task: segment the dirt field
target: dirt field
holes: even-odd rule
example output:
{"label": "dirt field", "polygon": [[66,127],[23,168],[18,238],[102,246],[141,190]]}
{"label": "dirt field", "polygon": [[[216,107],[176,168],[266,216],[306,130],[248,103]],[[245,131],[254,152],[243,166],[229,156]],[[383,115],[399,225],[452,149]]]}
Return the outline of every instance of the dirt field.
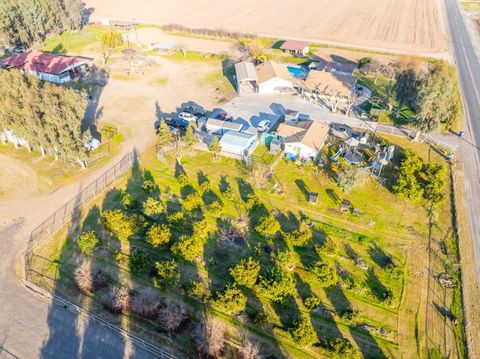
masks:
{"label": "dirt field", "polygon": [[351,0],[302,0],[293,2],[288,0],[245,0],[233,2],[228,1],[208,0],[192,2],[188,0],[177,0],[166,2],[147,0],[132,1],[126,0],[86,0],[87,6],[94,8],[91,20],[98,20],[105,18],[128,20],[135,18],[137,22],[161,24],[176,23],[191,27],[207,27],[293,38],[302,38],[311,40],[404,52],[429,53],[444,52],[447,48],[447,38],[443,20],[444,16],[440,0],[367,0],[363,1]]}
{"label": "dirt field", "polygon": [[35,172],[32,168],[20,161],[4,155],[0,154],[0,198],[4,198],[12,196],[22,192],[22,194],[31,194],[37,191],[37,177]]}

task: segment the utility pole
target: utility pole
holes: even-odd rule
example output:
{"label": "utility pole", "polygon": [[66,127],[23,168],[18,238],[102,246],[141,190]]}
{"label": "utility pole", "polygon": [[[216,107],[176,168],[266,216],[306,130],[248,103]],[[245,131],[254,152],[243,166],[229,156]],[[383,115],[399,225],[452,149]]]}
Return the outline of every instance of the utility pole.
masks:
{"label": "utility pole", "polygon": [[136,26],[135,18],[133,18],[133,25],[135,33],[137,45],[139,44],[138,35],[137,31]]}

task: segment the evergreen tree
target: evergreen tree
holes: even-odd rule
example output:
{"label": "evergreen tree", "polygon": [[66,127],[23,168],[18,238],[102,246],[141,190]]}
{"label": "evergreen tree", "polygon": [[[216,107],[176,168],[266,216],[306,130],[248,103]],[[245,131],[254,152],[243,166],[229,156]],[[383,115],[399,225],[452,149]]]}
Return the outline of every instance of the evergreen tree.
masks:
{"label": "evergreen tree", "polygon": [[33,43],[43,41],[47,35],[52,34],[60,33],[67,30],[79,29],[82,24],[82,17],[81,13],[84,6],[82,0],[2,0],[0,3],[0,33],[4,33],[11,44],[29,46]]}
{"label": "evergreen tree", "polygon": [[209,150],[214,158],[215,159],[217,159],[219,154],[221,150],[221,146],[217,137],[214,137],[209,146]]}

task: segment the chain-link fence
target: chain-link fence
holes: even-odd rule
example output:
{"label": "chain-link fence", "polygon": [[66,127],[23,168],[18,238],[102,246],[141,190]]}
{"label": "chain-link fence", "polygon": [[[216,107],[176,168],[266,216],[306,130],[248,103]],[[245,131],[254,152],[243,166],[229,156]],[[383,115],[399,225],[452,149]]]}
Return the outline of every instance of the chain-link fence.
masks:
{"label": "chain-link fence", "polygon": [[53,292],[48,291],[29,281],[29,277],[34,249],[45,240],[49,238],[66,223],[70,222],[86,203],[103,192],[132,168],[136,159],[135,153],[131,152],[124,157],[90,184],[74,197],[57,210],[31,232],[28,244],[24,254],[24,265],[23,282],[27,288],[48,298],[54,303],[60,304],[69,310],[90,320],[120,335],[129,341],[157,356],[163,359],[179,359],[173,355],[135,335],[115,325],[111,324],[100,317],[84,309]]}
{"label": "chain-link fence", "polygon": [[48,238],[58,229],[71,220],[75,212],[79,210],[85,203],[100,194],[114,182],[132,168],[135,158],[134,153],[129,153],[85,188],[73,198],[57,210],[31,232],[25,255],[25,268],[24,277],[28,280],[33,249],[44,240]]}

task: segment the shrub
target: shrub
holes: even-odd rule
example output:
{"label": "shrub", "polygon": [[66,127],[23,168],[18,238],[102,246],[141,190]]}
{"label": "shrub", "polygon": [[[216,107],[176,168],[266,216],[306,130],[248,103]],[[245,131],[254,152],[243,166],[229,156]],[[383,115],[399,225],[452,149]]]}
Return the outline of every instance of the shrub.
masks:
{"label": "shrub", "polygon": [[284,238],[286,242],[292,245],[299,246],[303,246],[310,241],[312,237],[312,233],[310,229],[305,229],[301,231],[299,230],[295,230],[284,234]]}
{"label": "shrub", "polygon": [[285,250],[276,252],[274,256],[276,261],[279,266],[288,271],[290,271],[294,270],[299,262],[299,260],[298,256],[294,251],[287,249]]}
{"label": "shrub", "polygon": [[210,182],[207,180],[203,181],[200,185],[200,192],[203,193],[210,191]]}
{"label": "shrub", "polygon": [[203,203],[201,198],[199,194],[195,192],[196,193],[191,193],[187,195],[185,199],[183,199],[182,203],[185,210],[189,212],[201,207],[202,203]]}
{"label": "shrub", "polygon": [[176,286],[175,285],[179,282],[180,278],[180,273],[174,260],[169,261],[160,261],[155,263],[156,274],[155,275],[155,282],[160,288],[165,289]]}
{"label": "shrub", "polygon": [[221,202],[219,201],[215,201],[211,203],[210,203],[207,208],[210,213],[214,215],[218,215],[222,213],[223,211],[223,206]]}
{"label": "shrub", "polygon": [[143,288],[136,294],[132,297],[131,302],[131,311],[138,315],[146,318],[151,319],[155,318],[158,312],[160,305],[160,301],[154,289],[148,288]]}
{"label": "shrub", "polygon": [[310,310],[316,309],[318,307],[322,305],[321,299],[315,296],[312,296],[305,299],[304,302],[305,307]]}
{"label": "shrub", "polygon": [[358,352],[347,339],[337,338],[331,338],[326,340],[321,340],[320,345],[330,351],[332,358],[337,358],[341,359],[348,358],[357,358],[361,357]]}
{"label": "shrub", "polygon": [[337,315],[341,318],[341,322],[345,325],[352,327],[357,327],[364,324],[364,321],[362,313],[357,310],[348,309],[348,310],[341,311],[337,311]]}
{"label": "shrub", "polygon": [[252,288],[255,284],[257,280],[259,273],[260,269],[260,265],[258,261],[254,260],[251,257],[247,259],[242,259],[237,265],[230,269],[230,273],[233,278],[238,285],[244,286],[248,288]]}
{"label": "shrub", "polygon": [[279,222],[275,219],[273,215],[270,214],[270,215],[262,217],[259,222],[255,228],[256,231],[261,235],[267,238],[271,238],[272,237],[280,230],[280,226]]}
{"label": "shrub", "polygon": [[198,325],[193,335],[193,339],[196,345],[198,351],[203,355],[207,357],[220,357],[224,348],[225,344],[225,327],[223,323],[217,318],[209,317],[204,320],[200,325]]}
{"label": "shrub", "polygon": [[128,192],[124,192],[123,194],[122,192],[122,203],[123,207],[127,210],[131,210],[136,209],[138,204],[136,199],[129,193]]}
{"label": "shrub", "polygon": [[238,359],[261,359],[262,357],[260,344],[258,342],[254,342],[249,339],[244,337],[241,345],[238,349],[237,356]]}
{"label": "shrub", "polygon": [[186,221],[184,213],[180,211],[178,211],[168,216],[167,221],[168,224],[177,229],[180,229],[184,227],[186,223]]}
{"label": "shrub", "polygon": [[163,211],[164,210],[164,206],[162,202],[160,200],[153,197],[148,197],[144,203],[143,204],[143,213],[147,216],[151,217],[160,215]]}
{"label": "shrub", "polygon": [[320,282],[319,285],[325,288],[335,285],[337,282],[337,278],[335,269],[330,266],[326,263],[321,260],[316,262],[309,268],[309,272],[315,276]]}
{"label": "shrub", "polygon": [[188,291],[188,295],[195,297],[199,299],[203,302],[205,302],[210,298],[211,294],[208,283],[204,281],[192,281],[191,286]]}
{"label": "shrub", "polygon": [[142,190],[146,193],[152,193],[155,191],[156,187],[155,183],[151,180],[145,180],[142,185]]}
{"label": "shrub", "polygon": [[301,318],[297,319],[289,329],[289,332],[293,340],[300,345],[305,347],[310,346],[317,342],[317,336],[315,331],[310,321],[307,317],[303,316]]}
{"label": "shrub", "polygon": [[150,228],[147,232],[147,242],[154,247],[156,247],[167,244],[170,241],[171,235],[170,229],[166,225],[162,224],[161,225],[155,224],[150,227]]}
{"label": "shrub", "polygon": [[190,182],[187,175],[184,173],[180,173],[177,177],[177,179],[181,187],[184,187],[190,185]]}
{"label": "shrub", "polygon": [[202,241],[198,237],[182,235],[178,240],[171,248],[173,254],[180,258],[191,262],[201,253],[202,247]]}
{"label": "shrub", "polygon": [[101,216],[100,223],[107,229],[121,237],[127,238],[144,230],[145,222],[144,218],[138,215],[128,215],[124,213],[120,210],[108,210],[103,212]]}
{"label": "shrub", "polygon": [[132,274],[139,276],[141,276],[149,272],[151,268],[151,260],[150,256],[146,253],[140,250],[134,250],[129,257],[129,267]]}
{"label": "shrub", "polygon": [[260,206],[261,205],[261,201],[259,197],[254,193],[249,193],[246,198],[245,201],[245,206],[247,209],[248,210],[252,210]]}
{"label": "shrub", "polygon": [[108,292],[105,293],[102,297],[102,301],[108,310],[114,313],[119,313],[128,311],[130,307],[130,296],[128,288],[124,287],[115,286],[110,288]]}
{"label": "shrub", "polygon": [[188,313],[185,307],[181,303],[175,302],[169,302],[165,307],[161,308],[159,312],[157,317],[157,321],[162,329],[171,333],[177,330],[186,319],[188,319]]}
{"label": "shrub", "polygon": [[109,276],[108,272],[102,267],[91,262],[90,260],[86,260],[74,270],[74,277],[75,283],[79,290],[83,292],[94,292],[99,289],[107,285],[107,283]]}
{"label": "shrub", "polygon": [[202,240],[207,238],[209,233],[208,223],[207,220],[203,219],[204,220],[197,221],[193,223],[193,234],[194,236],[202,239]]}
{"label": "shrub", "polygon": [[215,300],[212,303],[212,307],[225,313],[232,315],[237,314],[245,310],[247,302],[247,297],[234,285],[227,285],[226,289],[222,292],[217,293]]}
{"label": "shrub", "polygon": [[83,254],[92,255],[95,249],[100,242],[100,238],[99,237],[95,231],[90,231],[82,233],[82,234],[78,240],[77,243],[80,250]]}
{"label": "shrub", "polygon": [[262,296],[274,302],[284,302],[288,296],[293,296],[296,291],[295,284],[295,280],[292,274],[278,267],[273,267],[266,275],[261,277],[259,283],[259,291]]}
{"label": "shrub", "polygon": [[337,244],[328,236],[326,236],[320,249],[319,248],[320,253],[331,256],[336,254],[338,250]]}

